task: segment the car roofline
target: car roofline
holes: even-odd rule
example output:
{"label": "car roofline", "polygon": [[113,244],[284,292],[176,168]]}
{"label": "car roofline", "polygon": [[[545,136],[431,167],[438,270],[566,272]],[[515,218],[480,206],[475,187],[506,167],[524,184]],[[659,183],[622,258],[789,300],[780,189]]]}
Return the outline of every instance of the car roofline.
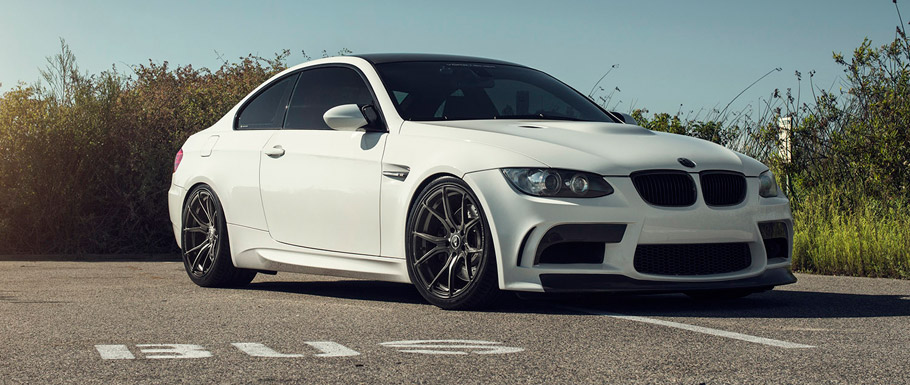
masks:
{"label": "car roofline", "polygon": [[394,53],[372,53],[370,54],[356,54],[348,56],[357,57],[363,59],[374,65],[387,63],[404,62],[462,62],[491,64],[506,65],[522,67],[526,66],[515,63],[500,60],[476,57],[455,55],[437,54]]}

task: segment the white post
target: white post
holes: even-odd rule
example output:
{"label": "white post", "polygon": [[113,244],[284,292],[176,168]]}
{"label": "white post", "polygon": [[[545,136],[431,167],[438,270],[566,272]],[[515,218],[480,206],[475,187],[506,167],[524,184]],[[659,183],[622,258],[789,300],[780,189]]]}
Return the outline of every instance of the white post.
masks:
{"label": "white post", "polygon": [[789,163],[792,161],[791,133],[792,127],[792,117],[779,117],[778,120],[780,144],[779,153],[784,162]]}
{"label": "white post", "polygon": [[[791,141],[792,117],[779,117],[778,120],[780,145],[779,152],[782,159],[785,163],[792,163],[792,145]],[[785,174],[784,189],[785,194],[790,195],[790,183],[789,174]]]}

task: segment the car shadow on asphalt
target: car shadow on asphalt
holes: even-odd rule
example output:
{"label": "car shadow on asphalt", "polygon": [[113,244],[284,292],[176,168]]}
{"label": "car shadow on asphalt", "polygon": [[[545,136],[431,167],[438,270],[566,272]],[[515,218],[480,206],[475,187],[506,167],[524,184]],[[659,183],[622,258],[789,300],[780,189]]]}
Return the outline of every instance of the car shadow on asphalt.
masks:
{"label": "car shadow on asphalt", "polygon": [[[572,314],[611,313],[642,316],[722,318],[864,318],[910,316],[910,296],[858,294],[785,290],[774,290],[738,299],[713,301],[693,300],[681,294],[641,295],[594,294],[561,295],[545,294],[519,294],[505,293],[500,301],[493,307],[480,312],[550,314]],[[366,301],[425,305],[431,307],[417,292],[412,285],[376,281],[354,280],[332,281],[274,281],[254,282],[243,289],[250,290],[279,292]]]}
{"label": "car shadow on asphalt", "polygon": [[336,281],[274,281],[254,282],[241,289],[258,290],[289,293],[358,300],[415,304],[422,304],[426,303],[420,296],[412,285],[377,281],[355,280],[340,280]]}
{"label": "car shadow on asphalt", "polygon": [[643,295],[614,295],[602,294],[583,296],[566,296],[554,298],[546,295],[533,298],[538,301],[545,301],[554,305],[569,308],[579,308],[587,311],[642,316],[722,318],[776,318],[787,319],[810,318],[867,318],[905,316],[910,316],[910,297],[899,295],[879,295],[783,290],[774,290],[731,300],[715,300],[711,301],[691,299],[681,294]]}

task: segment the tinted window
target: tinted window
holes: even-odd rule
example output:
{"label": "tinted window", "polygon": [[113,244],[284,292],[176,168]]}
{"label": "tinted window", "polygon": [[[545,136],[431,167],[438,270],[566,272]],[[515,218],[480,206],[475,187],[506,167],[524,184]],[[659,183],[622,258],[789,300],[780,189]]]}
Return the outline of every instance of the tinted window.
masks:
{"label": "tinted window", "polygon": [[271,129],[280,128],[284,119],[287,103],[294,85],[297,78],[296,73],[273,84],[253,98],[243,109],[238,118],[238,129]]}
{"label": "tinted window", "polygon": [[543,114],[545,116],[572,118],[582,120],[582,114],[563,99],[532,84],[520,81],[508,79],[498,79],[495,87],[484,90],[496,108],[499,117],[506,118],[513,116],[523,116]]}
{"label": "tinted window", "polygon": [[290,129],[330,129],[326,124],[323,118],[324,113],[331,108],[346,104],[355,104],[359,106],[374,104],[369,89],[359,74],[353,69],[341,67],[324,67],[304,71],[300,73],[300,78],[290,104],[286,121],[284,127]]}
{"label": "tinted window", "polygon": [[377,69],[399,112],[403,119],[420,121],[437,120],[513,119],[543,119],[615,122],[612,118],[584,96],[545,73],[524,67],[483,63],[404,62],[377,64]]}

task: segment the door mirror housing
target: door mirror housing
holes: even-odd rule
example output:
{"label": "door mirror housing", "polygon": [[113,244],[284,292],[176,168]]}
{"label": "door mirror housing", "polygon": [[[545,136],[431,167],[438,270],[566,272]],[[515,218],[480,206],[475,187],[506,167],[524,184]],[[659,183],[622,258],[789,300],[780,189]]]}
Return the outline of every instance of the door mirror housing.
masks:
{"label": "door mirror housing", "polygon": [[356,104],[347,104],[334,107],[328,110],[324,113],[323,118],[327,125],[334,130],[343,131],[355,131],[368,124],[368,123],[361,110]]}
{"label": "door mirror housing", "polygon": [[346,104],[334,107],[326,111],[323,118],[327,125],[334,130],[343,131],[356,131],[363,128],[366,131],[384,131],[381,121],[378,114],[372,105],[367,105],[363,107],[359,107],[355,104]]}

